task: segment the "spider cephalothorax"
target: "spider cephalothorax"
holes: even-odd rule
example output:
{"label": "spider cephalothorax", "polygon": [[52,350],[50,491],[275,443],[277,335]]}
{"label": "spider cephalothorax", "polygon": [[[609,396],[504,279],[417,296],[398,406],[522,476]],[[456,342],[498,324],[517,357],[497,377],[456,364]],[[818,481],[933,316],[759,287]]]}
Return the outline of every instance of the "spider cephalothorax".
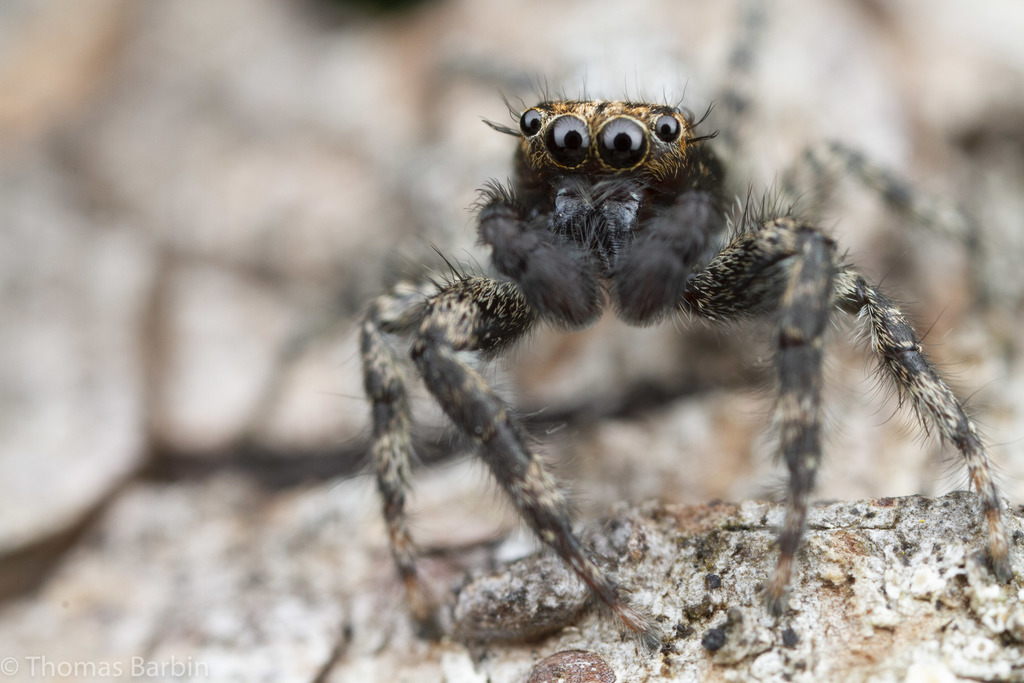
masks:
{"label": "spider cephalothorax", "polygon": [[411,356],[429,392],[460,431],[469,438],[528,525],[645,644],[654,647],[661,638],[655,621],[634,607],[575,535],[566,495],[532,449],[519,421],[466,357],[465,352],[493,355],[507,349],[540,322],[576,329],[598,319],[608,300],[622,319],[643,326],[677,312],[717,322],[761,315],[772,321],[778,391],[775,409],[779,453],[791,476],[778,562],[766,585],[766,602],[772,613],[782,612],[821,454],[821,380],[824,332],[834,313],[853,315],[866,322],[882,374],[931,428],[961,453],[985,514],[993,570],[1002,580],[1010,578],[1009,548],[1000,501],[983,444],[965,410],[924,354],[916,332],[903,314],[880,290],[838,258],[836,242],[823,229],[781,210],[747,211],[728,240],[721,167],[691,115],[672,107],[621,101],[548,101],[520,113],[518,129],[492,124],[496,130],[519,137],[515,176],[507,187],[493,182],[484,189],[477,226],[481,242],[489,247],[498,278],[458,273],[448,282],[411,286],[380,297],[369,308],[361,333],[365,388],[371,401],[374,430],[373,452],[393,553],[420,623],[430,623],[432,608],[418,580],[404,512],[411,444],[409,406],[398,357],[386,334],[411,336]]}
{"label": "spider cephalothorax", "polygon": [[[714,135],[698,135],[693,115],[674,107],[623,101],[573,101],[545,102],[529,108],[520,115],[518,130],[491,124],[496,130],[521,138],[515,164],[516,178],[510,187],[491,186],[485,190],[479,230],[482,241],[492,246],[495,268],[520,283],[529,302],[547,320],[571,327],[586,325],[598,317],[604,298],[596,281],[604,279],[620,317],[640,325],[655,322],[675,306],[688,273],[679,269],[709,258],[714,242],[724,225],[721,191],[722,169],[705,141]],[[532,224],[529,230],[519,229],[524,220]]]}

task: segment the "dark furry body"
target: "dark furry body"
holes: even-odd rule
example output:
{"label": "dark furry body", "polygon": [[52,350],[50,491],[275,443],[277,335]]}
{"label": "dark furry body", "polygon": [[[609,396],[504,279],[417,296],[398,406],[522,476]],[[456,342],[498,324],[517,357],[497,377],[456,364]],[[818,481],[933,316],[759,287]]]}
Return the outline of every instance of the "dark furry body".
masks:
{"label": "dark furry body", "polygon": [[[1002,579],[1010,578],[1009,551],[1000,503],[984,448],[965,410],[924,355],[913,327],[891,301],[838,258],[835,241],[816,226],[783,212],[747,210],[728,239],[721,168],[704,136],[696,135],[692,116],[656,105],[572,101],[544,103],[523,113],[522,133],[496,125],[499,131],[521,136],[516,178],[508,188],[493,183],[483,191],[478,231],[502,280],[470,275],[381,297],[372,304],[363,326],[362,345],[366,390],[373,406],[374,458],[394,555],[408,590],[415,617],[430,625],[432,608],[417,577],[404,514],[410,445],[408,405],[395,354],[384,333],[412,334],[412,357],[427,387],[457,428],[469,437],[526,522],[647,647],[661,641],[655,622],[628,602],[610,576],[600,568],[572,530],[570,507],[560,486],[531,449],[520,425],[500,398],[459,352],[469,351],[495,355],[510,347],[540,321],[573,330],[595,322],[609,301],[618,316],[634,325],[650,325],[678,312],[716,321],[764,315],[773,318],[778,395],[775,411],[780,454],[790,473],[789,495],[777,566],[765,589],[769,610],[781,613],[821,454],[821,384],[824,333],[834,309],[865,318],[882,372],[932,428],[961,452],[983,504],[994,571]],[[613,122],[631,132],[645,130],[645,157],[626,170],[607,167],[615,137],[603,134]],[[586,132],[567,168],[554,126],[566,119]],[[676,117],[682,132],[668,141],[659,137],[666,116]],[[526,116],[532,112],[541,120],[534,130]]]}

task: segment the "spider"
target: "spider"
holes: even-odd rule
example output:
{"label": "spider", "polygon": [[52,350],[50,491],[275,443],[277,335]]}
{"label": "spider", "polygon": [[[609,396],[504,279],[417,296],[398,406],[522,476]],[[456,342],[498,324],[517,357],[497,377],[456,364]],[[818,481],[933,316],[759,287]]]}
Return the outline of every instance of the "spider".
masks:
{"label": "spider", "polygon": [[731,230],[722,165],[712,150],[712,135],[697,132],[703,121],[682,108],[629,101],[555,100],[531,106],[520,114],[518,129],[488,122],[494,130],[519,138],[514,178],[506,187],[493,181],[483,189],[478,218],[479,239],[490,251],[496,278],[455,271],[447,281],[403,286],[371,302],[361,327],[361,348],[365,386],[372,408],[372,453],[392,550],[415,619],[429,627],[433,608],[417,573],[404,510],[409,479],[411,417],[398,355],[388,336],[401,335],[411,339],[411,357],[430,394],[475,448],[526,523],[645,646],[655,649],[661,638],[655,622],[627,598],[573,531],[569,503],[561,487],[530,446],[523,427],[465,354],[491,358],[506,351],[538,324],[574,331],[594,323],[608,306],[629,325],[652,325],[678,313],[717,322],[765,315],[772,320],[777,394],[775,409],[779,453],[789,472],[788,494],[776,565],[764,587],[766,607],[774,616],[782,613],[821,455],[823,334],[836,311],[864,320],[883,375],[937,433],[961,453],[985,515],[991,566],[999,580],[1010,580],[1009,546],[1000,500],[984,446],[963,406],[928,359],[910,322],[888,297],[839,257],[836,242],[821,228],[790,211],[750,202]]}

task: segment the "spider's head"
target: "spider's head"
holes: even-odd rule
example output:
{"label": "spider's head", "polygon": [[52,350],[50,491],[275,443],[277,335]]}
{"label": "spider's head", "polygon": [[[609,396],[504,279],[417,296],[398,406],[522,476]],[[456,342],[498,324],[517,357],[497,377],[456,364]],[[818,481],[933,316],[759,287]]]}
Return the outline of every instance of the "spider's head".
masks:
{"label": "spider's head", "polygon": [[544,102],[524,110],[519,119],[519,130],[491,124],[498,131],[520,136],[521,160],[536,175],[545,179],[573,174],[605,176],[626,175],[655,182],[672,177],[686,167],[693,146],[707,137],[695,135],[693,116],[674,107],[624,101],[566,101]]}

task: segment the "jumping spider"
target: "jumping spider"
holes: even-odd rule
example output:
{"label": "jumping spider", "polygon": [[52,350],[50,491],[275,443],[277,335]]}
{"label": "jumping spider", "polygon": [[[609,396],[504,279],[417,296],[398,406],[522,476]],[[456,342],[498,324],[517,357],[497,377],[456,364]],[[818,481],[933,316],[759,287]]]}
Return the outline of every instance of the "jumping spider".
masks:
{"label": "jumping spider", "polygon": [[929,361],[909,320],[886,296],[837,256],[836,242],[820,228],[784,210],[747,209],[730,232],[721,165],[693,114],[677,108],[627,101],[545,101],[522,112],[517,129],[490,123],[498,131],[519,138],[514,180],[506,187],[493,182],[484,189],[478,221],[479,240],[490,247],[497,278],[456,273],[446,282],[404,286],[373,301],[362,325],[361,348],[366,392],[372,404],[373,454],[392,550],[416,619],[429,625],[433,609],[418,578],[404,510],[409,477],[410,413],[398,356],[385,335],[410,335],[412,358],[433,398],[473,445],[529,526],[646,646],[655,647],[661,639],[654,621],[630,603],[573,531],[569,504],[556,480],[531,449],[522,426],[462,352],[492,357],[505,352],[539,323],[575,331],[596,322],[607,304],[628,324],[649,326],[677,312],[719,322],[760,315],[772,319],[778,393],[775,411],[780,453],[791,475],[778,561],[765,586],[767,609],[776,615],[782,612],[821,454],[822,338],[834,309],[865,320],[883,374],[930,427],[961,452],[987,521],[989,551],[995,574],[1004,582],[1012,576],[1002,509],[985,449],[962,405]]}

